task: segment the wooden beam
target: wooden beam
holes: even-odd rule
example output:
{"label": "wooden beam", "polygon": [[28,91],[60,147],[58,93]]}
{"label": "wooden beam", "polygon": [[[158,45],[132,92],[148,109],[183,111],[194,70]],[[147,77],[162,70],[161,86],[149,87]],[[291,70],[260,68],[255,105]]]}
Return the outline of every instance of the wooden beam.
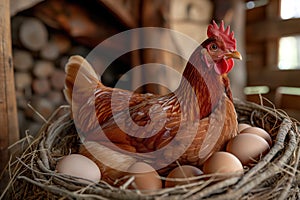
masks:
{"label": "wooden beam", "polygon": [[269,19],[274,19],[278,18],[279,15],[280,17],[280,1],[278,0],[274,0],[276,1],[269,1],[267,5],[266,6],[266,17]]}
{"label": "wooden beam", "polygon": [[0,3],[0,61],[0,125],[1,129],[0,134],[0,170],[2,171],[8,161],[9,155],[8,147],[19,139],[18,124],[17,112],[16,103],[15,93],[14,78],[14,74],[12,60],[11,34],[10,21],[10,0],[1,0]]}
{"label": "wooden beam", "polygon": [[300,33],[300,25],[299,27],[300,22],[300,18],[296,18],[298,19],[293,19],[285,20],[277,19],[267,20],[251,24],[248,24],[246,28],[247,36],[247,40],[250,41],[256,41],[256,42],[264,40],[272,39],[276,39],[281,37]]}
{"label": "wooden beam", "polygon": [[[245,5],[244,1],[240,0],[231,0],[227,1],[221,0],[213,0],[214,4],[214,9],[212,19],[219,22],[224,19],[225,24],[230,24],[233,31],[234,31],[237,42],[237,50],[241,53],[244,58],[246,53],[245,50],[245,37],[244,39],[245,31]],[[246,85],[246,65],[245,60],[236,62],[235,61],[235,66],[233,70],[229,73],[229,77],[231,81],[231,89],[234,97],[241,99],[245,98],[243,91],[243,89]]]}
{"label": "wooden beam", "polygon": [[44,0],[25,0],[27,1],[21,0],[10,0],[10,16],[15,16],[17,13],[30,8]]}
{"label": "wooden beam", "polygon": [[[138,23],[133,17],[132,13],[130,13],[130,11],[123,6],[122,5],[122,1],[101,0],[99,0],[99,2],[112,12],[118,19],[121,22],[126,26],[129,28],[134,28],[138,27]],[[133,2],[136,3],[140,3],[137,1]]]}
{"label": "wooden beam", "polygon": [[276,89],[277,87],[284,86],[296,87],[300,87],[300,83],[299,79],[300,75],[300,70],[269,70],[265,69],[263,70],[253,70],[248,72],[248,86],[262,85],[271,87],[271,89]]}
{"label": "wooden beam", "polygon": [[[273,39],[268,39],[266,42],[266,64],[272,71],[272,69],[276,70],[277,69],[278,61],[279,38],[274,39],[272,38]],[[280,16],[280,1],[278,0],[276,1],[269,1],[269,2],[266,6],[266,15],[267,19],[271,20],[276,19]]]}

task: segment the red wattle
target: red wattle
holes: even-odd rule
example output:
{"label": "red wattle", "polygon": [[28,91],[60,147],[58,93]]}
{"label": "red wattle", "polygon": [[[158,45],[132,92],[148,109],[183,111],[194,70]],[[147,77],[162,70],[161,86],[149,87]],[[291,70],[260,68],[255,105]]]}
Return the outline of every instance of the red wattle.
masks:
{"label": "red wattle", "polygon": [[229,59],[227,59],[227,69],[225,73],[227,73],[232,69],[234,64],[234,60],[231,58]]}
{"label": "red wattle", "polygon": [[215,66],[215,70],[217,74],[218,73],[220,75],[226,73],[227,73],[233,68],[234,62],[232,58],[228,59],[223,59],[219,64],[218,62]]}

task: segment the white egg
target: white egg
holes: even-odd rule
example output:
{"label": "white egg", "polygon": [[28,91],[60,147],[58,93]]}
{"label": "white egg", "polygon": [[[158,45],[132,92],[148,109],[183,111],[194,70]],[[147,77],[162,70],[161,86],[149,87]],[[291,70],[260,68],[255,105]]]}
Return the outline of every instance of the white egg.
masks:
{"label": "white egg", "polygon": [[[72,154],[64,157],[57,163],[56,168],[57,172],[65,174],[76,177],[87,179],[96,183],[100,181],[101,177],[101,173],[98,167],[95,162],[94,162],[90,159],[82,155],[78,154]],[[80,179],[77,180],[81,182],[90,184],[91,182]]]}

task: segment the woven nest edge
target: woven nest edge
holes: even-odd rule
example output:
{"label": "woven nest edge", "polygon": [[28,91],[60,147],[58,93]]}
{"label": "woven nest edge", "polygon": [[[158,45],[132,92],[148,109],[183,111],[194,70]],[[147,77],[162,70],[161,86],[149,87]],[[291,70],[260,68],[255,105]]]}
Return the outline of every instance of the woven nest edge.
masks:
{"label": "woven nest edge", "polygon": [[41,129],[36,139],[29,136],[18,143],[18,149],[20,150],[16,155],[16,159],[12,159],[9,164],[6,171],[9,177],[9,181],[0,198],[17,199],[24,199],[24,197],[31,199],[54,199],[62,197],[81,199],[275,199],[300,199],[299,182],[300,184],[299,167],[299,160],[300,152],[299,141],[298,122],[292,119],[282,111],[276,109],[253,103],[235,100],[234,104],[238,115],[239,122],[243,122],[266,129],[272,136],[275,142],[270,151],[253,167],[245,172],[242,177],[236,176],[211,184],[207,181],[207,177],[200,177],[196,183],[188,184],[173,188],[164,189],[148,194],[144,194],[139,191],[113,187],[102,181],[97,184],[87,185],[80,184],[73,177],[57,174],[54,167],[57,158],[79,150],[73,144],[79,141],[74,126],[73,122],[70,118],[70,108],[67,106],[63,106],[57,109]]}

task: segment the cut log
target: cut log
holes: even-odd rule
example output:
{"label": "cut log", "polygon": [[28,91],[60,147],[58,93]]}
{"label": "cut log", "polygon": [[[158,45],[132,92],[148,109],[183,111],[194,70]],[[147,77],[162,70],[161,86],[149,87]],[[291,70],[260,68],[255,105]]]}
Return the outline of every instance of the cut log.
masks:
{"label": "cut log", "polygon": [[49,61],[40,60],[36,62],[34,66],[33,73],[35,76],[42,79],[42,78],[46,78],[51,76],[53,74],[55,67],[53,63]]}
{"label": "cut log", "polygon": [[59,69],[55,70],[52,76],[51,77],[51,84],[53,87],[54,88],[60,91],[64,88],[65,72],[62,70],[57,70]]}
{"label": "cut log", "polygon": [[57,64],[58,65],[60,69],[65,70],[65,67],[69,59],[69,56],[64,56],[60,57],[60,59]]}
{"label": "cut log", "polygon": [[39,95],[46,95],[49,91],[50,93],[51,87],[48,80],[46,79],[34,79],[32,83],[32,87],[34,92]]}
{"label": "cut log", "polygon": [[30,74],[26,72],[16,72],[15,75],[15,85],[17,90],[22,90],[27,88],[31,86],[32,80],[32,78]]}
{"label": "cut log", "polygon": [[[27,106],[28,100],[26,100],[26,97],[24,93],[24,90],[16,90],[16,94],[17,104],[19,110],[21,109],[25,109]],[[20,126],[22,126],[21,124]]]}
{"label": "cut log", "polygon": [[62,91],[61,91],[54,90],[49,93],[48,94],[46,97],[48,99],[56,106],[58,106],[62,105],[64,101],[64,97],[63,96]]}
{"label": "cut log", "polygon": [[40,97],[36,97],[31,103],[31,106],[40,114],[34,113],[33,115],[33,119],[37,122],[44,122],[42,118],[38,115],[41,115],[43,118],[48,119],[53,112],[55,108],[54,104],[49,100],[45,98]]}
{"label": "cut log", "polygon": [[19,31],[19,39],[23,46],[30,50],[35,51],[41,50],[47,43],[48,41],[48,32],[46,27],[41,21],[36,18],[23,18],[25,19],[23,23],[21,25]]}
{"label": "cut log", "polygon": [[20,15],[18,16],[12,17],[11,20],[11,26],[12,34],[11,32],[12,39],[12,43],[14,46],[14,48],[19,47],[23,47],[23,46],[20,41],[19,32],[21,26],[25,19],[25,17]]}
{"label": "cut log", "polygon": [[70,39],[65,36],[61,34],[55,34],[54,36],[53,34],[51,41],[56,44],[56,45],[58,48],[60,54],[64,54],[69,51],[71,47],[71,43]]}
{"label": "cut log", "polygon": [[13,53],[13,61],[15,69],[19,71],[28,71],[32,68],[33,64],[33,58],[30,52],[22,50],[15,49]]}
{"label": "cut log", "polygon": [[43,58],[47,60],[54,60],[58,58],[60,54],[58,46],[57,47],[56,43],[52,42],[48,42],[41,50],[40,53],[41,58]]}

